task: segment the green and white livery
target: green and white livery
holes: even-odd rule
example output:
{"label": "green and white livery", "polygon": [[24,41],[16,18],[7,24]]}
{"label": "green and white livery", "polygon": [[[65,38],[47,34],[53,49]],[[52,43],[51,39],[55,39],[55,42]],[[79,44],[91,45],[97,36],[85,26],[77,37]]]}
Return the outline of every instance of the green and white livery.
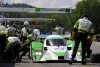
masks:
{"label": "green and white livery", "polygon": [[[43,43],[39,42],[32,42],[31,45],[31,54],[32,60],[33,62],[42,61],[53,61],[57,60],[61,61],[59,60],[64,61],[62,60],[66,61],[64,60],[69,61],[71,59],[72,51],[73,48],[72,48],[74,44],[74,42],[70,40],[68,40],[66,41],[63,36],[59,35],[49,35],[44,39]],[[76,57],[74,59],[77,61],[81,61],[81,51],[78,51]]]}

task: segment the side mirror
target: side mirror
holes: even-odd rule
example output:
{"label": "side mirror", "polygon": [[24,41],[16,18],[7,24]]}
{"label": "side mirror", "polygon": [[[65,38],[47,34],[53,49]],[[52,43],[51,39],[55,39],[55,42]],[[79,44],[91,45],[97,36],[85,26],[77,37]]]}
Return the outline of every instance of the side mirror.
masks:
{"label": "side mirror", "polygon": [[47,49],[47,47],[44,47],[45,52]]}
{"label": "side mirror", "polygon": [[71,47],[67,47],[67,50],[71,50]]}

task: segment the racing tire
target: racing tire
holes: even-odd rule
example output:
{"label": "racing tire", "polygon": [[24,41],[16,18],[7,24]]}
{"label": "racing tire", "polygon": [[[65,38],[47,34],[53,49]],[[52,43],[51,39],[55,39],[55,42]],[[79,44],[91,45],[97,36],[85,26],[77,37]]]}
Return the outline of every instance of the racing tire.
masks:
{"label": "racing tire", "polygon": [[100,63],[100,53],[93,53],[92,55],[91,53],[90,59],[91,63]]}

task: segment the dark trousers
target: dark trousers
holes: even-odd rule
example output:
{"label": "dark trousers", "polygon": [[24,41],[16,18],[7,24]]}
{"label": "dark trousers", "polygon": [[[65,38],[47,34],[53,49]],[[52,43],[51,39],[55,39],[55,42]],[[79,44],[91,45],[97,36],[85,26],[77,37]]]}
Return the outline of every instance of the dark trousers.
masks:
{"label": "dark trousers", "polygon": [[29,48],[30,44],[31,43],[25,43],[27,44],[23,44],[26,45],[22,48],[21,52],[22,50],[22,54],[20,56],[21,59],[25,54],[26,56],[26,54],[28,51],[30,56],[30,46]]}
{"label": "dark trousers", "polygon": [[27,40],[27,37],[25,37],[21,36],[21,40],[24,44],[25,40]]}
{"label": "dark trousers", "polygon": [[16,57],[19,61],[20,60],[19,56],[20,54],[19,55],[20,51],[19,53],[20,43],[16,43],[14,46],[14,49],[15,53],[14,60]]}
{"label": "dark trousers", "polygon": [[27,46],[20,56],[21,59],[24,55],[26,55],[27,52],[29,52],[29,53],[28,57],[30,54],[30,48],[28,47]]}
{"label": "dark trousers", "polygon": [[[20,60],[19,55],[19,53],[20,43],[11,43],[9,47],[9,51],[8,49],[6,53],[5,51],[4,54],[3,59],[5,59],[9,61],[14,60],[12,59],[16,59]],[[5,50],[6,50],[6,49],[5,48]]]}
{"label": "dark trousers", "polygon": [[87,36],[89,36],[85,33],[78,32],[75,38],[75,44],[72,55],[72,59],[74,59],[76,55],[79,45],[80,42],[82,42],[82,61],[85,61],[86,57],[85,56],[87,43]]}
{"label": "dark trousers", "polygon": [[90,50],[91,44],[89,44],[89,40],[88,39],[86,51],[87,52],[87,56],[89,59],[92,52],[91,48]]}
{"label": "dark trousers", "polygon": [[1,57],[5,49],[6,45],[6,39],[7,39],[5,34],[3,35],[1,35],[0,38],[0,44],[1,48],[0,50],[1,52],[0,51]]}
{"label": "dark trousers", "polygon": [[12,44],[9,46],[9,50],[4,49],[7,51],[5,52],[4,53],[4,54],[2,58],[5,60],[11,61],[14,57],[15,51],[14,50],[14,46]]}

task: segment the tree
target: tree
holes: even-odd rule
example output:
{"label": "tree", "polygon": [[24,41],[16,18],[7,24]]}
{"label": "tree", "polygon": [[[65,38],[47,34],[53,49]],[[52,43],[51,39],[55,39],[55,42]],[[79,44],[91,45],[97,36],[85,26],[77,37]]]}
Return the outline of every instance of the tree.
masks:
{"label": "tree", "polygon": [[86,13],[87,14],[89,15],[89,19],[93,22],[95,33],[95,34],[100,33],[100,19],[99,21],[100,17],[100,8],[99,10],[100,5],[100,1],[98,0],[83,0],[81,1],[76,4],[76,8],[73,15],[73,21],[76,22],[82,15]]}

